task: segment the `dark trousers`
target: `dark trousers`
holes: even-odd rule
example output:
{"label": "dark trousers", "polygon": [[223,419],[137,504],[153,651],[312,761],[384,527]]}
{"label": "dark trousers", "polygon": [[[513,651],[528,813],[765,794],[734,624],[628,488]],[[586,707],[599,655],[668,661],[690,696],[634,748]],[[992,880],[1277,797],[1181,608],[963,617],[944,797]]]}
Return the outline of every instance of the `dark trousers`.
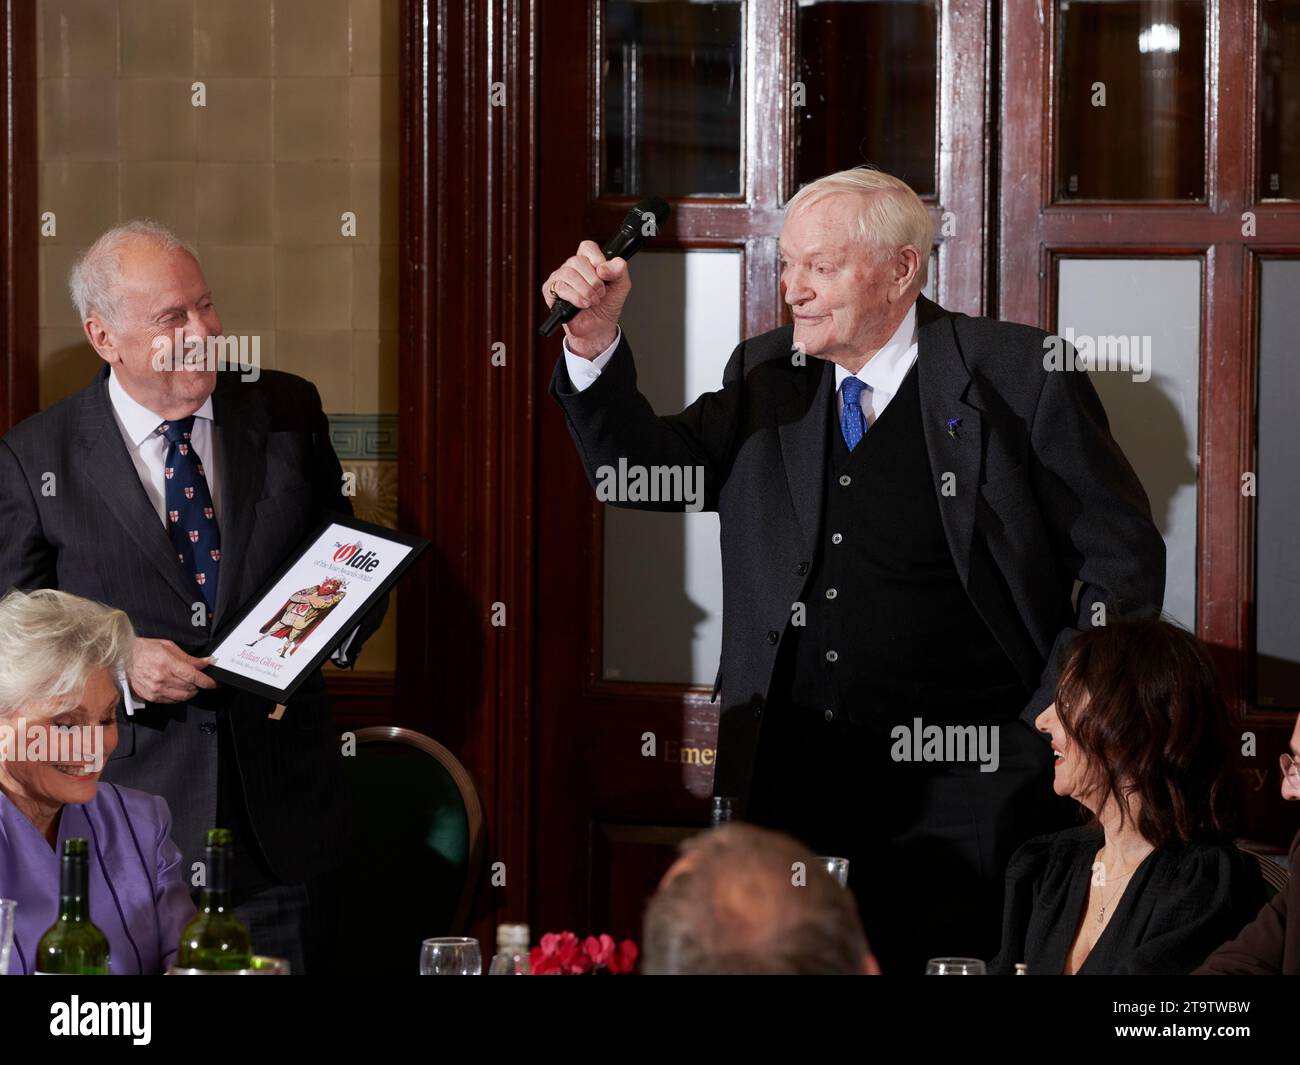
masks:
{"label": "dark trousers", "polygon": [[998,725],[999,765],[995,772],[981,773],[978,763],[894,762],[889,735],[841,722],[828,723],[809,714],[798,720],[776,713],[763,722],[748,813],[749,821],[790,833],[821,855],[845,857],[850,861],[849,881],[871,946],[885,974],[921,974],[929,957],[958,956],[991,960],[999,951],[1005,870],[1011,854],[1027,838],[1074,824],[1073,804],[1054,796],[1051,785],[1052,763],[1048,744],[1017,718]]}
{"label": "dark trousers", "polygon": [[334,944],[337,936],[340,917],[337,874],[332,873],[301,884],[282,884],[266,887],[236,906],[235,912],[248,928],[255,953],[287,959],[293,975],[323,975],[333,971]]}
{"label": "dark trousers", "polygon": [[271,869],[259,846],[245,803],[243,784],[239,774],[228,714],[221,714],[218,727],[220,780],[218,795],[218,823],[233,829],[234,839],[232,875],[236,913],[249,929],[254,953],[287,959],[292,975],[327,973],[332,970],[340,913],[339,873],[330,872],[301,883],[282,883]]}

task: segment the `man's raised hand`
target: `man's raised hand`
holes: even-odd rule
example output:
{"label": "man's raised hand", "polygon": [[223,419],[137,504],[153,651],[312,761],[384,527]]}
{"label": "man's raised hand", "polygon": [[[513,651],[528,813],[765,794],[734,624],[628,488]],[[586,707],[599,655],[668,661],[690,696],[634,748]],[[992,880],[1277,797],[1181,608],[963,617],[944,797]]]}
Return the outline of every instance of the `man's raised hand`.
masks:
{"label": "man's raised hand", "polygon": [[576,253],[549,276],[543,286],[543,296],[548,309],[559,299],[565,299],[579,309],[579,313],[564,326],[569,349],[574,355],[593,360],[615,340],[622,309],[630,292],[631,284],[627,261],[620,257],[606,260],[599,246],[588,239],[581,243]]}

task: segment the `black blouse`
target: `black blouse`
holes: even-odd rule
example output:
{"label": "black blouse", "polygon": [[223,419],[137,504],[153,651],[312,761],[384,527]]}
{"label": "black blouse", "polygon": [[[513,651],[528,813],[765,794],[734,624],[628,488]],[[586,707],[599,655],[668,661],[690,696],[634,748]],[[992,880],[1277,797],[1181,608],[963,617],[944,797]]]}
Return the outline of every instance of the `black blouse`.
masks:
{"label": "black blouse", "polygon": [[[1202,842],[1174,843],[1154,849],[1139,865],[1130,878],[1103,933],[1077,973],[1081,974],[1187,974],[1219,946],[1236,935],[1266,901],[1269,893],[1254,859],[1230,845]],[[1088,826],[1030,839],[1013,856],[1007,870],[1002,947],[989,972],[1010,974],[1017,962],[1026,962],[1029,974],[1062,974],[1087,900],[1095,857],[1105,838],[1100,827]]]}

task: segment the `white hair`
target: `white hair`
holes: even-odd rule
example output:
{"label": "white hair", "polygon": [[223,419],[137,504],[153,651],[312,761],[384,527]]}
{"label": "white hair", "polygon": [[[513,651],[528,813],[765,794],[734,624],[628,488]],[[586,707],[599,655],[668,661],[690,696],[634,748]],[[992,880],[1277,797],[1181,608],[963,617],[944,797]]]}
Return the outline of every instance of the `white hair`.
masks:
{"label": "white hair", "polygon": [[121,251],[131,240],[152,241],[163,252],[181,248],[198,261],[196,250],[164,224],[150,219],[136,219],[115,226],[104,233],[77,261],[71,270],[68,285],[71,298],[83,322],[93,315],[99,315],[114,325],[118,325],[119,299],[118,289],[121,277]]}
{"label": "white hair", "polygon": [[75,706],[91,674],[106,668],[116,673],[128,667],[135,638],[129,618],[123,611],[58,590],[41,588],[28,593],[16,589],[0,599],[0,719],[20,712],[33,717],[50,717]]}
{"label": "white hair", "polygon": [[878,169],[863,166],[833,173],[813,181],[799,190],[787,205],[787,217],[833,194],[844,193],[857,194],[860,199],[856,236],[862,243],[878,249],[882,258],[890,257],[901,247],[911,245],[919,251],[919,262],[914,287],[919,291],[927,282],[929,261],[934,239],[934,227],[928,210],[917,194],[903,181]]}

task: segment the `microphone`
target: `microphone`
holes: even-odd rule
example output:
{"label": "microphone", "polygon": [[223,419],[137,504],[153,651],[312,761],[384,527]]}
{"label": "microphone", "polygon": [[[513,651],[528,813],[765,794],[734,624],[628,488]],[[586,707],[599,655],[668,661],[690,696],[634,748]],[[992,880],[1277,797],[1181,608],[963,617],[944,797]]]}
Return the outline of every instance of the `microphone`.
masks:
{"label": "microphone", "polygon": [[[658,233],[670,214],[669,205],[660,197],[650,197],[643,200],[630,210],[620,227],[601,249],[607,261],[618,256],[628,260],[638,251],[646,240]],[[550,314],[539,330],[540,337],[548,337],[561,325],[575,318],[580,310],[567,300],[557,299],[552,306]]]}

